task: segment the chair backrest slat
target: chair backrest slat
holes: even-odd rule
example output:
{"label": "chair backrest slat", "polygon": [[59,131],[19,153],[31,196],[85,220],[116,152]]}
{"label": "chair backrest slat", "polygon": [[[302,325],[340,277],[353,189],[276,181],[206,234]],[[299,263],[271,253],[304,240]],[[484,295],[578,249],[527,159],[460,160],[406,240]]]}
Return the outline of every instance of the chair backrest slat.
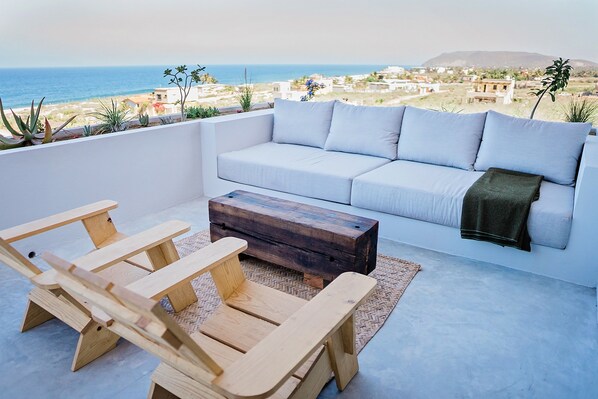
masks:
{"label": "chair backrest slat", "polygon": [[119,286],[98,275],[77,267],[51,254],[44,254],[43,258],[58,271],[57,281],[62,288],[84,298],[93,306],[103,311],[115,321],[119,329],[124,328],[128,330],[127,335],[139,340],[144,340],[152,345],[140,345],[174,367],[182,361],[190,363],[213,376],[221,374],[223,370],[171,317],[161,306],[159,302],[142,296],[124,287]]}
{"label": "chair backrest slat", "polygon": [[27,278],[30,279],[43,272],[9,244],[4,239],[0,238],[0,261],[18,272]]}

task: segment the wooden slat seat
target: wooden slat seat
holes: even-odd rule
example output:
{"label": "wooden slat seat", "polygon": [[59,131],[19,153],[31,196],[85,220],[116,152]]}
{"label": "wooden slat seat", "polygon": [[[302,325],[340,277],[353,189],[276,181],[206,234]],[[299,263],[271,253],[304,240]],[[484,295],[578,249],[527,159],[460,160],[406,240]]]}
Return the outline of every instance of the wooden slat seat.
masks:
{"label": "wooden slat seat", "polygon": [[291,295],[263,285],[258,284],[246,279],[226,300],[226,304],[234,308],[262,319],[278,325],[283,322],[307,302],[306,300]]}

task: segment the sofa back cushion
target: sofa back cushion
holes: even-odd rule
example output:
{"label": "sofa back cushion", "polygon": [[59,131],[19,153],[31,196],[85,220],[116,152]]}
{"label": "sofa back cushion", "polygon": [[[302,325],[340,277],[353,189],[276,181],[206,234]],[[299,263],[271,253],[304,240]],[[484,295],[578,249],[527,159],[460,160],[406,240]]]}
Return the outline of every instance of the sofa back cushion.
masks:
{"label": "sofa back cushion", "polygon": [[273,136],[273,141],[277,143],[294,144],[323,148],[329,132],[333,109],[334,101],[322,102],[304,102],[275,99]]}
{"label": "sofa back cushion", "polygon": [[392,160],[396,159],[397,146],[403,114],[405,107],[384,107],[356,106],[336,101],[329,134],[324,148],[327,150],[368,155],[386,158]]}
{"label": "sofa back cushion", "polygon": [[400,139],[398,145],[398,159],[452,167],[468,170],[472,170],[480,144],[485,121],[486,113],[464,114],[426,110],[407,106],[403,120]]}
{"label": "sofa back cushion", "polygon": [[586,138],[590,131],[592,125],[588,123],[572,123],[550,122],[517,118],[495,112],[489,111],[480,148],[475,165],[475,170],[484,171],[491,167],[496,167],[534,174],[543,175],[546,180],[559,184],[574,185],[577,166]]}

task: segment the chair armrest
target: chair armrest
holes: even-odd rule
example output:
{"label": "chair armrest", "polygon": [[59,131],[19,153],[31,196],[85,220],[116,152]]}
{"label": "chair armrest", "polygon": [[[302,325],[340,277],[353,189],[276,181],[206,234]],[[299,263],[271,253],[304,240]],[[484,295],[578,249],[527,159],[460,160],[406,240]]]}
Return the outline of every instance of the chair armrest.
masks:
{"label": "chair armrest", "polygon": [[81,257],[72,262],[78,267],[93,272],[98,272],[102,270],[166,242],[190,230],[190,224],[177,220],[167,222],[132,236],[125,238],[110,245],[99,249]]}
{"label": "chair armrest", "polygon": [[16,241],[38,234],[78,221],[115,209],[119,205],[116,201],[104,200],[98,202],[77,208],[64,212],[16,226],[0,231],[0,237],[9,243]]}
{"label": "chair armrest", "polygon": [[338,330],[375,288],[376,279],[355,273],[344,273],[301,308],[263,340],[251,349],[239,360],[224,370],[222,374],[213,380],[214,386],[227,396],[238,397],[265,397],[273,393],[308,359],[310,355]]}
{"label": "chair armrest", "polygon": [[183,258],[128,285],[127,288],[145,297],[157,300],[161,298],[169,292],[218,266],[224,262],[232,258],[237,256],[247,248],[247,242],[236,238],[228,237],[219,240]]}

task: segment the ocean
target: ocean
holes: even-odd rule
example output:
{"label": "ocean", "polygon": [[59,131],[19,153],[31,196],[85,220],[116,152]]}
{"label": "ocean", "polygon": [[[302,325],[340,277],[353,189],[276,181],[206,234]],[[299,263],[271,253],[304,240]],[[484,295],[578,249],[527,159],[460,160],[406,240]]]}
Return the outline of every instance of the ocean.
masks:
{"label": "ocean", "polygon": [[[62,103],[104,97],[150,92],[155,88],[167,86],[169,80],[163,77],[164,69],[171,66],[127,66],[125,67],[72,67],[50,68],[0,68],[0,96],[6,108],[27,107],[34,98],[36,102],[46,96],[45,103]],[[317,73],[327,76],[342,76],[350,74],[363,74],[383,69],[387,65],[207,65],[205,72],[210,73],[222,84],[243,84],[244,68],[247,68],[248,78],[254,83],[260,83],[293,79]]]}

